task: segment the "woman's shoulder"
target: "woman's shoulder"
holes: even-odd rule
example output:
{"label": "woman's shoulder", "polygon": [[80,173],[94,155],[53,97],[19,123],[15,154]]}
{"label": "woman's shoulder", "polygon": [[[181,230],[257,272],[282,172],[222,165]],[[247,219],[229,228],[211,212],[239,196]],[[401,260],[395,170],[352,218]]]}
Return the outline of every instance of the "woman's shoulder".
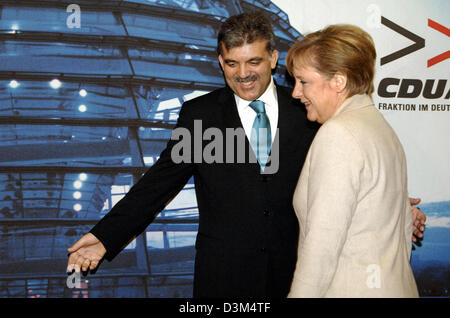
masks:
{"label": "woman's shoulder", "polygon": [[368,105],[363,107],[353,109],[341,113],[337,116],[333,117],[322,125],[322,128],[333,131],[336,133],[349,133],[356,136],[361,136],[362,133],[370,131],[376,131],[385,126],[385,121],[381,113],[372,105]]}

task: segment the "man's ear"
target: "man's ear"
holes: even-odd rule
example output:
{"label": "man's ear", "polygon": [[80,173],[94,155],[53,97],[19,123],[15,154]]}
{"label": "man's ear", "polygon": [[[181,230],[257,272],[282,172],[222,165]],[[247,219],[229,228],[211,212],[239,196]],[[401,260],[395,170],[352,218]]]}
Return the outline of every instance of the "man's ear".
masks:
{"label": "man's ear", "polygon": [[276,67],[279,55],[279,52],[277,50],[273,50],[271,57],[271,69],[274,69]]}
{"label": "man's ear", "polygon": [[345,90],[347,82],[347,77],[345,74],[338,72],[333,77],[332,81],[335,88],[338,93],[342,93]]}

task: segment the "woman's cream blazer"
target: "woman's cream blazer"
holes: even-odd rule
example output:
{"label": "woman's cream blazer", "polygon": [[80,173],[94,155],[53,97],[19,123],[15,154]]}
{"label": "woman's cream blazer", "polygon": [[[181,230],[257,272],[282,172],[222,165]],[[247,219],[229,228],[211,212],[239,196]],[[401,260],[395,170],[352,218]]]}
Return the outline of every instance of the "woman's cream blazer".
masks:
{"label": "woman's cream blazer", "polygon": [[418,292],[410,264],[412,228],[412,216],[408,199],[406,159],[402,146],[394,131],[376,108],[368,95],[356,95],[346,100],[329,120],[325,122],[319,130],[310,148],[293,197],[293,202],[300,226],[300,234],[298,250],[298,259],[289,297],[418,297]]}

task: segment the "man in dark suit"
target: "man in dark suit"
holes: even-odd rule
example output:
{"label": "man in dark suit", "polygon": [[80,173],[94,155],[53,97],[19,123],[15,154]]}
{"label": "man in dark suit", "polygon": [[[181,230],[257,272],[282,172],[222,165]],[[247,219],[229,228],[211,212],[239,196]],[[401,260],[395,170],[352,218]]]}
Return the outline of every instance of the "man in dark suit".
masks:
{"label": "man in dark suit", "polygon": [[[292,197],[303,163],[317,127],[307,121],[303,107],[292,99],[289,90],[278,86],[274,82],[271,73],[277,64],[278,54],[274,47],[274,35],[270,20],[260,13],[247,13],[231,17],[221,25],[218,40],[218,53],[227,86],[187,102],[182,106],[176,129],[183,129],[193,137],[196,123],[201,123],[201,133],[212,127],[225,136],[228,129],[245,131],[245,159],[243,163],[238,160],[240,149],[235,143],[224,143],[223,159],[212,163],[197,160],[199,152],[192,147],[193,153],[185,160],[175,160],[177,140],[172,138],[158,160],[129,192],[93,229],[70,248],[68,272],[76,265],[84,270],[95,268],[103,257],[112,260],[128,242],[143,231],[164,207],[183,187],[192,175],[194,179],[199,212],[199,225],[197,238],[194,280],[194,297],[285,297],[289,291],[297,256],[298,224],[292,206]],[[255,159],[258,155],[249,142],[255,123],[260,116],[264,116],[272,143],[269,162],[265,163]],[[249,105],[256,100],[263,101],[264,114],[259,114]],[[202,154],[208,141],[203,141]],[[231,159],[225,157],[233,150]],[[272,173],[264,173],[274,166]]]}

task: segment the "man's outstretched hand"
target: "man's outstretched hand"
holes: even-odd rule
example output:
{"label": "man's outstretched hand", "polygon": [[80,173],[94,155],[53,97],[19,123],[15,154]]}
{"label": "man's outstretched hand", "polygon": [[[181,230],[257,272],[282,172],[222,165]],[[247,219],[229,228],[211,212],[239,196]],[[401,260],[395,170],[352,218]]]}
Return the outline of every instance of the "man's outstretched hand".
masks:
{"label": "man's outstretched hand", "polygon": [[67,272],[70,273],[74,270],[77,272],[80,272],[80,268],[85,273],[88,269],[93,270],[96,268],[106,252],[104,245],[92,234],[88,233],[76,242],[72,247],[68,248],[68,252],[70,252],[67,268]]}

